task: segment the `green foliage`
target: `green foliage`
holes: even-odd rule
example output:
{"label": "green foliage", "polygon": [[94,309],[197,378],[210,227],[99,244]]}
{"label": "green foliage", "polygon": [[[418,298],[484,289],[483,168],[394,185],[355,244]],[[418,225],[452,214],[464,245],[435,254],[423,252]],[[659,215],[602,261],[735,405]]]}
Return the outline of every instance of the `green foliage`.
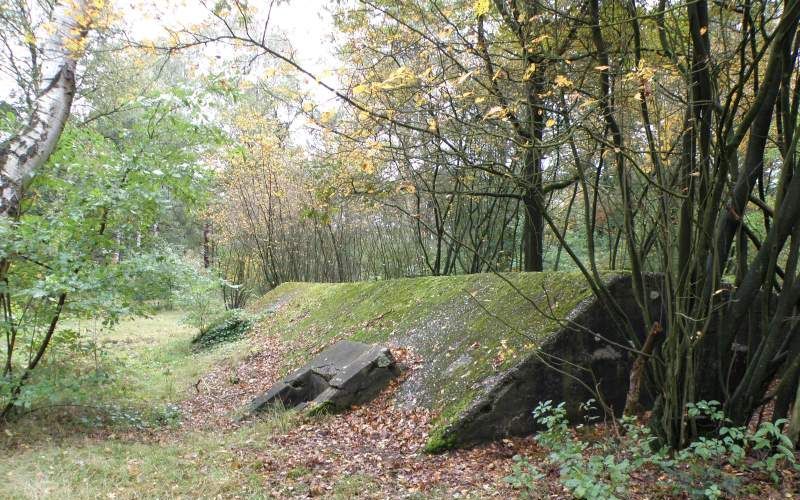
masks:
{"label": "green foliage", "polygon": [[504,480],[514,488],[525,492],[526,496],[532,496],[537,489],[538,485],[537,483],[546,477],[537,467],[532,464],[524,457],[516,454],[513,458],[512,474]]}
{"label": "green foliage", "polygon": [[[133,103],[102,93],[91,96],[98,110],[109,106],[115,111],[84,124],[68,123],[48,161],[28,186],[19,220],[0,220],[0,260],[10,265],[0,278],[0,335],[6,338],[0,351],[6,367],[0,390],[0,401],[28,409],[33,401],[59,401],[59,393],[74,394],[75,388],[64,387],[65,380],[76,381],[74,377],[32,377],[29,372],[42,360],[59,358],[49,350],[92,349],[79,330],[57,329],[61,321],[93,320],[109,328],[127,316],[147,314],[158,305],[171,302],[178,283],[195,272],[184,260],[183,251],[163,236],[175,212],[190,213],[202,206],[212,176],[201,157],[215,141],[216,131],[204,124],[192,92],[177,83],[167,90],[149,83]],[[83,380],[90,387],[98,387],[98,380]],[[102,348],[95,351],[97,357],[107,355]],[[22,388],[23,383],[35,383],[37,387]],[[113,61],[103,68],[113,72]],[[47,369],[51,374],[58,370],[51,365]]]}
{"label": "green foliage", "polygon": [[[786,437],[781,430],[785,422],[763,423],[755,433],[749,433],[746,428],[720,426],[716,437],[701,438],[671,457],[666,448],[656,451],[652,450],[656,439],[648,428],[637,423],[635,419],[625,418],[621,421],[621,434],[618,438],[608,437],[592,442],[584,441],[568,425],[563,402],[555,407],[548,401],[538,405],[534,412],[535,421],[545,429],[535,438],[549,453],[545,464],[558,468],[560,481],[576,499],[602,499],[625,498],[630,494],[628,486],[633,473],[648,468],[659,470],[667,480],[661,486],[674,493],[689,492],[693,498],[718,498],[737,495],[742,483],[737,476],[726,471],[724,466],[729,465],[751,472],[768,474],[775,482],[779,481],[778,471],[787,467],[798,467]],[[529,494],[534,493],[545,474],[524,457],[516,456],[512,474],[506,479],[509,484]],[[687,414],[693,417],[703,416],[720,423],[726,422],[717,402],[702,401],[687,407]],[[744,461],[747,456],[756,457],[754,461]]]}
{"label": "green foliage", "polygon": [[220,295],[220,289],[224,284],[211,274],[204,271],[197,271],[194,266],[184,264],[180,270],[181,280],[174,288],[173,297],[175,304],[180,310],[185,311],[183,322],[202,331],[206,330],[213,319],[223,314],[224,310]]}
{"label": "green foliage", "polygon": [[[632,460],[627,457],[613,453],[612,443],[606,442],[591,444],[574,438],[567,422],[566,411],[563,402],[554,408],[549,401],[538,405],[533,414],[537,423],[544,426],[546,430],[537,436],[537,441],[550,452],[548,459],[551,463],[558,465],[562,484],[569,489],[576,498],[587,499],[611,499],[624,497],[631,472],[643,464],[642,460]],[[510,482],[528,484],[536,477],[541,475],[535,467],[529,466],[526,471],[522,470],[523,477],[512,478]],[[625,444],[632,445],[648,440],[646,436],[635,435],[636,441],[631,441]],[[587,450],[591,450],[591,454],[586,454]]]}
{"label": "green foliage", "polygon": [[241,339],[249,330],[253,322],[243,310],[234,309],[225,312],[215,318],[192,340],[193,348],[198,350],[207,349],[223,343],[230,342]]}
{"label": "green foliage", "polygon": [[[745,427],[733,427],[720,408],[720,403],[716,401],[702,401],[697,403],[687,405],[687,414],[691,417],[705,417],[718,424],[717,435],[712,437],[701,437],[677,455],[679,459],[688,460],[698,457],[705,460],[715,460],[738,467],[744,467],[767,474],[775,482],[779,481],[778,471],[789,466],[799,469],[793,450],[794,446],[783,430],[787,423],[786,419],[779,419],[775,422],[762,422],[753,434]],[[754,457],[755,461],[745,462],[748,455]]]}
{"label": "green foliage", "polygon": [[0,134],[13,132],[19,130],[21,124],[19,118],[11,106],[4,102],[0,101]]}

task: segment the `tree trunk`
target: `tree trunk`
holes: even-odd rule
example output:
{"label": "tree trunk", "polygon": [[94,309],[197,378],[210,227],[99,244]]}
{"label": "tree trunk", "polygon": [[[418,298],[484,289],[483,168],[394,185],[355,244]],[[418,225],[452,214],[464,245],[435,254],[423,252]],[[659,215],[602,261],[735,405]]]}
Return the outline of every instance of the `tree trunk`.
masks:
{"label": "tree trunk", "polygon": [[37,97],[27,124],[22,131],[0,144],[0,218],[15,218],[19,215],[21,199],[26,185],[39,168],[46,162],[57,143],[68,117],[75,92],[75,72],[78,59],[90,27],[82,24],[77,20],[91,19],[90,9],[86,2],[63,2],[54,7],[53,24],[58,27],[42,49],[46,62],[42,69],[42,90]]}
{"label": "tree trunk", "polygon": [[211,247],[210,243],[211,225],[209,221],[206,221],[203,226],[203,264],[205,269],[210,268],[211,264]]}
{"label": "tree trunk", "polygon": [[527,102],[529,109],[527,146],[524,154],[523,173],[524,190],[523,199],[525,210],[525,223],[523,229],[523,239],[524,271],[543,271],[543,241],[544,221],[542,212],[544,203],[541,142],[543,138],[545,114],[541,97],[544,85],[543,64],[536,65],[533,60],[527,60],[526,66],[534,65],[537,69],[532,78],[526,83]]}
{"label": "tree trunk", "polygon": [[524,191],[523,197],[524,211],[524,221],[522,241],[522,247],[524,259],[523,264],[523,270],[527,272],[543,271],[543,238],[544,222],[542,212],[544,204],[541,165],[541,155],[537,149],[539,145],[534,145],[527,148],[525,152],[523,169]]}
{"label": "tree trunk", "polygon": [[542,215],[535,201],[536,194],[529,190],[524,197],[525,205],[525,222],[523,230],[523,249],[524,259],[523,270],[527,272],[543,270],[543,220]]}
{"label": "tree trunk", "polygon": [[788,437],[792,440],[796,448],[800,446],[800,442],[798,439],[800,436],[800,385],[798,385],[797,392],[793,406],[787,432]]}

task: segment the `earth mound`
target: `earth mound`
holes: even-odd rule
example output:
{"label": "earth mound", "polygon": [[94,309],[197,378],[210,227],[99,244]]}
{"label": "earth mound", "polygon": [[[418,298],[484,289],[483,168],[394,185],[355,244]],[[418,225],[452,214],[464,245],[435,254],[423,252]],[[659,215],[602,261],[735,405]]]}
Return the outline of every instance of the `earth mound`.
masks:
{"label": "earth mound", "polygon": [[[580,273],[546,272],[427,277],[340,284],[285,283],[268,293],[252,307],[257,312],[274,311],[260,328],[302,346],[284,358],[284,373],[289,373],[320,352],[342,340],[395,347],[413,352],[422,362],[396,390],[395,401],[403,407],[425,407],[437,415],[426,449],[433,451],[465,446],[510,435],[531,434],[535,429],[532,411],[541,401],[565,402],[570,419],[581,419],[579,404],[592,397],[592,389],[599,388],[607,405],[616,413],[623,411],[630,368],[635,357],[628,340],[627,329],[594,298],[589,285]],[[621,274],[605,274],[603,278],[613,299],[626,314],[632,330],[643,340],[645,332],[638,304],[631,291],[630,278]],[[647,281],[648,308],[654,321],[661,315],[661,290],[657,279]]]}

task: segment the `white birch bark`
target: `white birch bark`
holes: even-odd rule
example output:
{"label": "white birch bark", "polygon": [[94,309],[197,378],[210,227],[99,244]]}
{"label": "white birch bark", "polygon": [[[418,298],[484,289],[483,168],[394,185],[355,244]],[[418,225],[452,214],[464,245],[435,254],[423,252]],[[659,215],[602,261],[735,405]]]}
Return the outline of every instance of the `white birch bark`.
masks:
{"label": "white birch bark", "polygon": [[52,22],[54,29],[41,48],[43,57],[40,89],[27,124],[21,131],[0,144],[0,218],[16,217],[19,212],[20,203],[25,187],[36,172],[47,160],[57,143],[69,115],[76,88],[75,77],[77,62],[89,30],[90,10],[88,1],[63,0],[54,8]]}

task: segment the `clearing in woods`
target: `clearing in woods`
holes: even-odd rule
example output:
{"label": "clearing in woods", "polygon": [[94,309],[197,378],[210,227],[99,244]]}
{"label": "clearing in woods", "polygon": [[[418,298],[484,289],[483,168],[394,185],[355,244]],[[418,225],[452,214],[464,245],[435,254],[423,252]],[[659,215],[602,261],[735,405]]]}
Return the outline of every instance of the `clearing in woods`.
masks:
{"label": "clearing in woods", "polygon": [[[164,311],[152,317],[125,321],[109,332],[96,331],[95,325],[79,325],[96,344],[84,346],[81,354],[54,351],[53,356],[71,357],[72,363],[50,363],[59,373],[42,372],[40,376],[73,383],[60,400],[30,412],[0,435],[0,498],[302,498],[313,496],[336,498],[475,498],[515,496],[520,493],[503,480],[512,473],[517,453],[540,465],[546,476],[535,486],[543,498],[570,498],[568,491],[558,480],[558,467],[544,463],[547,454],[532,437],[507,439],[469,449],[430,454],[423,451],[441,416],[431,410],[402,403],[398,385],[422,366],[420,354],[395,348],[395,357],[410,368],[370,403],[343,414],[308,416],[289,411],[272,411],[255,420],[236,421],[244,406],[312,353],[334,340],[337,332],[359,340],[376,341],[402,328],[416,329],[414,319],[428,314],[438,331],[466,317],[461,309],[426,309],[421,303],[461,304],[460,296],[480,297],[488,309],[509,319],[517,306],[503,298],[492,280],[479,276],[336,285],[286,284],[252,305],[254,326],[245,338],[199,351],[190,346],[196,332],[180,323],[181,313]],[[658,469],[644,468],[631,473],[629,489],[634,498],[670,498],[674,493]],[[793,478],[775,487],[763,477],[749,480],[744,497],[784,496],[791,490]],[[587,442],[596,442],[612,431],[601,424],[575,430]],[[497,322],[484,318],[472,327],[499,335]],[[568,301],[581,300],[584,292],[574,286]],[[392,303],[364,299],[369,296],[382,297]],[[502,354],[508,344],[493,346]]]}

